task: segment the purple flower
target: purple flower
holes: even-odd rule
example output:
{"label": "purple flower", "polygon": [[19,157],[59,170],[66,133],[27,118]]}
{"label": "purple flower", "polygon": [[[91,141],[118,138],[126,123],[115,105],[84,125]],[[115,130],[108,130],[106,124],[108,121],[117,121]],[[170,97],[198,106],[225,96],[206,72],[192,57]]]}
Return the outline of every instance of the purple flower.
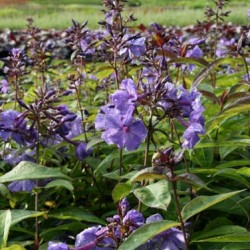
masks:
{"label": "purple flower", "polygon": [[[184,236],[182,231],[174,227],[164,231],[157,235],[146,243],[138,248],[139,249],[141,250],[146,249],[157,249],[172,250],[176,250],[185,249],[185,243]],[[147,218],[146,223],[147,224],[153,223],[154,222],[163,220],[162,216],[160,214],[156,214]]]}
{"label": "purple flower", "polygon": [[36,138],[34,129],[30,129],[26,127],[26,122],[22,113],[20,113],[14,110],[7,110],[1,113],[0,114],[0,136],[5,142],[9,140],[11,138],[10,137],[19,144],[21,145],[25,145],[27,143],[32,141]]}
{"label": "purple flower", "polygon": [[113,239],[110,238],[106,236],[107,232],[107,227],[96,226],[95,227],[91,227],[86,229],[80,233],[76,236],[75,249],[76,250],[112,250],[114,249],[116,245]]}
{"label": "purple flower", "polygon": [[120,148],[126,147],[124,148],[129,151],[137,149],[142,141],[144,140],[147,134],[146,128],[144,124],[141,120],[135,120],[132,115],[135,108],[130,107],[124,115],[117,116],[115,113],[108,113],[106,117],[106,125],[98,127],[104,127],[105,131],[103,132],[102,137],[106,142],[108,144],[116,144]]}
{"label": "purple flower", "polygon": [[9,86],[7,80],[3,79],[1,82],[2,86],[1,88],[1,92],[5,94],[8,92]]}
{"label": "purple flower", "polygon": [[49,242],[48,250],[69,250],[69,247],[64,243],[59,243],[61,242],[57,243],[53,242]]}
{"label": "purple flower", "polygon": [[200,102],[201,93],[196,90],[197,89],[192,89],[190,92],[184,88],[182,87],[180,87],[180,94],[178,98],[179,104],[181,105],[182,111],[183,112],[182,115],[184,117],[189,117],[189,116],[194,109],[197,105],[197,103],[201,103]]}
{"label": "purple flower", "polygon": [[114,104],[117,109],[122,111],[128,109],[128,105],[135,105],[135,103],[137,99],[138,94],[137,93],[137,89],[135,84],[133,80],[128,78],[129,79],[124,79],[121,83],[121,90],[117,90],[114,94],[111,95],[111,100],[112,104]]}
{"label": "purple flower", "polygon": [[250,9],[248,9],[248,19],[250,19]]}
{"label": "purple flower", "polygon": [[128,226],[133,228],[131,229],[134,230],[139,227],[143,225],[145,220],[142,214],[136,210],[134,209],[129,211],[128,211],[123,219],[123,224]]}
{"label": "purple flower", "polygon": [[[203,52],[202,51],[199,47],[198,45],[194,45],[196,46],[192,49],[187,51],[186,57],[189,57],[197,59],[197,58],[201,58],[203,56]],[[190,71],[191,71],[195,69],[195,65],[193,64],[188,64],[188,68],[186,68]]]}
{"label": "purple flower", "polygon": [[128,200],[125,198],[124,198],[119,202],[119,206],[121,213],[122,217],[124,217],[128,210],[129,206]]}
{"label": "purple flower", "polygon": [[133,59],[141,57],[146,52],[145,39],[146,41],[145,37],[135,37],[128,34],[123,37],[124,45],[124,47],[119,51],[119,55],[127,57],[130,59]]}
{"label": "purple flower", "polygon": [[91,148],[87,150],[86,149],[86,144],[84,143],[78,143],[75,150],[77,158],[79,158],[77,159],[81,161],[83,160],[92,153],[93,149]]}
{"label": "purple flower", "polygon": [[36,186],[35,181],[29,180],[22,180],[18,181],[15,181],[8,185],[8,189],[12,192],[19,192],[21,191],[32,192],[32,189]]}
{"label": "purple flower", "polygon": [[186,130],[183,135],[184,139],[185,139],[182,145],[183,149],[184,148],[190,149],[194,147],[199,140],[199,138],[198,134],[204,134],[205,132],[203,126],[199,123],[191,123]]}
{"label": "purple flower", "polygon": [[203,56],[203,52],[202,51],[199,47],[198,45],[194,45],[196,46],[192,49],[187,51],[187,52],[186,56],[188,57],[195,58],[199,58]]}

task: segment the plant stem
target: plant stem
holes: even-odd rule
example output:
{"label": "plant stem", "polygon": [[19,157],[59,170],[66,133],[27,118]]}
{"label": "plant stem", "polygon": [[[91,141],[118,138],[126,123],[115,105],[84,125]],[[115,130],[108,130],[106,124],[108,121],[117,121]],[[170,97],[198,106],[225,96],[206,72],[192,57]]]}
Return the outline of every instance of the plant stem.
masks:
{"label": "plant stem", "polygon": [[121,176],[123,171],[123,150],[121,147],[119,150],[119,176]]}
{"label": "plant stem", "polygon": [[180,224],[181,222],[181,227],[183,234],[184,239],[186,248],[186,250],[189,250],[189,245],[186,233],[186,231],[183,219],[181,213],[180,205],[179,200],[178,194],[177,193],[177,189],[176,182],[177,181],[173,180],[174,177],[173,168],[171,168],[172,175],[172,180],[173,192],[176,208],[177,213],[179,220]]}

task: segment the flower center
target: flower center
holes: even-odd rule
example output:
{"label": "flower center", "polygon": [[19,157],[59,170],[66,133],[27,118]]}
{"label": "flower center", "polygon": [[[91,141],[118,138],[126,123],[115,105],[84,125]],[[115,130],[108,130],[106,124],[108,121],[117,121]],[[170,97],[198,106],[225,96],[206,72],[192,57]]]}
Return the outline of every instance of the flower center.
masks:
{"label": "flower center", "polygon": [[124,133],[125,132],[128,132],[129,131],[129,127],[125,126],[124,125],[122,129]]}

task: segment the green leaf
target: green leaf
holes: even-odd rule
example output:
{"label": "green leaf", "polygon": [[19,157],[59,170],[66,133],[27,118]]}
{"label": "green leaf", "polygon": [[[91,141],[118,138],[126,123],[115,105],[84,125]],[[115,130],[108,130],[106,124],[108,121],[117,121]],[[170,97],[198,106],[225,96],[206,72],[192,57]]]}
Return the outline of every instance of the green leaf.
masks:
{"label": "green leaf", "polygon": [[222,194],[211,196],[199,196],[192,200],[184,206],[181,213],[182,215],[183,220],[185,221],[187,220],[196,214],[197,214],[214,205],[237,194],[244,191],[245,190],[242,190],[238,191]]}
{"label": "green leaf", "polygon": [[22,246],[17,244],[13,244],[15,245],[11,245],[10,247],[7,247],[0,250],[27,250]]}
{"label": "green leaf", "polygon": [[229,106],[224,110],[217,116],[216,116],[211,125],[208,129],[208,131],[211,131],[214,127],[218,126],[218,124],[227,119],[231,117],[239,114],[240,113],[245,112],[250,110],[250,99],[249,97],[248,103],[240,103]]}
{"label": "green leaf", "polygon": [[181,174],[175,177],[176,182],[177,181],[181,181],[189,184],[198,186],[202,187],[206,187],[205,183],[201,180],[198,176],[191,173],[183,173],[185,174]]}
{"label": "green leaf", "polygon": [[[118,150],[116,150],[110,154],[99,164],[94,172],[94,174],[98,176],[106,173],[107,172],[106,169],[108,165],[112,162],[117,159],[119,159],[119,154]],[[140,153],[145,151],[145,146],[142,146],[137,149],[138,150],[130,151],[123,151],[123,156],[135,154]],[[151,147],[150,150],[153,150],[153,147]]]}
{"label": "green leaf", "polygon": [[226,235],[219,236],[205,239],[200,240],[196,240],[196,242],[227,242],[225,243],[234,242],[250,242],[250,232],[246,232],[244,233],[238,233]]}
{"label": "green leaf", "polygon": [[112,192],[112,197],[115,203],[119,201],[125,197],[131,192],[132,187],[133,186],[127,183],[118,183],[114,188]]}
{"label": "green leaf", "polygon": [[153,184],[148,185],[144,187],[133,190],[134,195],[145,205],[149,207],[157,208],[165,210],[167,210],[171,200],[171,195],[169,189],[168,181],[166,180],[162,180],[158,182]]}
{"label": "green leaf", "polygon": [[202,58],[196,58],[185,57],[181,58],[176,58],[169,60],[168,64],[169,63],[177,63],[190,64],[194,64],[201,67],[207,66],[210,64],[207,61]]}
{"label": "green leaf", "polygon": [[191,154],[190,156],[191,160],[195,162],[201,166],[203,168],[210,168],[213,162],[214,156],[214,149],[212,148],[196,148]]}
{"label": "green leaf", "polygon": [[243,233],[248,232],[246,231],[248,230],[243,227],[238,226],[234,225],[224,225],[226,226],[221,226],[209,231],[201,232],[198,237],[192,240],[192,242],[195,242],[202,239],[202,240],[216,236],[224,236],[228,234]]}
{"label": "green leaf", "polygon": [[104,140],[100,137],[95,137],[91,139],[92,140],[88,142],[86,148],[86,150],[90,149],[92,147],[97,144],[102,143],[100,142],[104,142]]}
{"label": "green leaf", "polygon": [[52,218],[56,218],[60,220],[70,220],[85,221],[94,223],[99,224],[106,224],[106,222],[104,220],[100,219],[89,212],[84,211],[83,209],[79,208],[65,207],[67,208],[61,209],[63,210],[58,210],[54,212],[48,214],[48,216]]}
{"label": "green leaf", "polygon": [[232,244],[228,244],[224,246],[221,250],[249,250],[250,248],[250,243],[230,243]]}
{"label": "green leaf", "polygon": [[131,234],[127,239],[127,240],[122,243],[118,249],[119,250],[133,250],[145,243],[152,238],[162,232],[172,227],[178,226],[181,224],[173,221],[163,220],[162,221],[158,221],[153,223],[147,224],[146,224],[142,226]]}
{"label": "green leaf", "polygon": [[78,222],[75,222],[69,223],[54,227],[48,228],[42,231],[40,234],[43,238],[47,236],[48,237],[51,239],[51,234],[53,233],[57,233],[57,235],[59,231],[69,231],[73,232],[82,230],[83,227],[84,229],[84,224],[77,221]]}
{"label": "green leaf", "polygon": [[196,148],[200,148],[217,147],[224,146],[228,147],[232,146],[236,146],[240,147],[249,146],[250,142],[250,139],[246,138],[233,138],[230,140],[221,140],[212,142],[199,142],[196,146]]}
{"label": "green leaf", "polygon": [[191,87],[195,88],[200,84],[203,79],[219,65],[224,64],[237,62],[241,62],[242,64],[242,59],[238,60],[240,59],[226,58],[219,58],[211,63],[198,74],[195,78],[193,82],[193,86]]}
{"label": "green leaf", "polygon": [[138,181],[140,182],[144,180],[155,180],[164,179],[168,179],[168,176],[166,174],[168,173],[169,169],[166,167],[160,168],[162,167],[148,167],[150,168],[146,168],[138,172],[133,176],[132,175],[131,181],[134,182]]}
{"label": "green leaf", "polygon": [[69,177],[61,173],[60,169],[50,168],[46,167],[35,163],[26,161],[21,161],[17,166],[7,173],[0,177],[0,183],[16,181],[21,180],[41,179],[50,178],[55,178],[70,179]]}
{"label": "green leaf", "polygon": [[[245,166],[250,165],[250,160],[230,160],[232,161],[228,161],[228,162],[217,165],[216,168],[220,169],[234,167]],[[245,168],[248,169],[249,171],[249,168]]]}
{"label": "green leaf", "polygon": [[239,169],[238,170],[237,168],[236,173],[242,174],[240,175],[246,175],[244,176],[250,177],[250,168],[248,167],[244,167]]}
{"label": "green leaf", "polygon": [[249,189],[250,187],[250,182],[239,174],[236,169],[230,168],[226,168],[224,169],[219,169],[219,171],[215,174],[213,175],[216,176],[220,176],[232,179],[247,186]]}
{"label": "green leaf", "polygon": [[19,209],[21,210],[11,210],[11,218],[12,218],[11,222],[11,226],[15,225],[16,224],[25,219],[37,217],[44,215],[47,212],[39,212],[28,210],[23,210]]}
{"label": "green leaf", "polygon": [[2,196],[7,198],[8,199],[12,199],[12,197],[11,193],[7,187],[3,184],[0,184],[0,193]]}
{"label": "green leaf", "polygon": [[5,247],[6,247],[7,242],[10,228],[11,224],[11,214],[10,210],[0,211],[0,247],[1,249]]}
{"label": "green leaf", "polygon": [[72,183],[66,180],[62,180],[58,179],[59,180],[54,180],[48,183],[45,187],[45,189],[49,188],[53,188],[62,187],[67,189],[71,192],[73,192],[74,188],[72,184],[70,184]]}

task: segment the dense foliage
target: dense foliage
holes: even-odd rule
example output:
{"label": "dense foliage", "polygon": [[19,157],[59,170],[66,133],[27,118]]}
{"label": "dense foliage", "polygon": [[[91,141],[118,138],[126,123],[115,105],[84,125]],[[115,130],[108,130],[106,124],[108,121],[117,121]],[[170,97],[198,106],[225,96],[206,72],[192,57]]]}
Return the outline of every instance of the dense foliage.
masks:
{"label": "dense foliage", "polygon": [[0,247],[5,250],[40,249],[58,250],[117,249],[204,249],[209,250],[250,249],[249,221],[250,217],[249,176],[250,154],[249,150],[250,138],[249,122],[250,96],[249,52],[250,26],[238,27],[226,24],[224,20],[230,13],[223,10],[227,1],[215,0],[215,7],[205,9],[207,19],[185,29],[166,28],[155,23],[148,27],[142,25],[135,27],[130,24],[135,20],[133,15],[126,17],[122,16],[125,0],[103,0],[104,16],[100,23],[103,29],[94,31],[87,28],[87,22],[82,24],[72,19],[72,27],[61,33],[44,31],[35,26],[32,19],[28,19],[27,30],[21,34],[11,33],[1,36],[12,48],[2,54],[1,104],[0,121],[1,154],[0,177]]}

